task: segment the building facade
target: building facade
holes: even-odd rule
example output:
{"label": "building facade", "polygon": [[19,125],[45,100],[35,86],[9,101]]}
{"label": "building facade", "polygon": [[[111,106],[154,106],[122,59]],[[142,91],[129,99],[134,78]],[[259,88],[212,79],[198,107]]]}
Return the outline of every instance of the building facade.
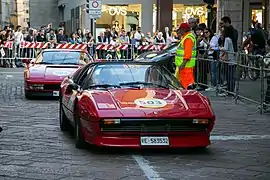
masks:
{"label": "building facade", "polygon": [[[157,29],[163,28],[166,26],[172,27],[182,22],[186,21],[189,17],[194,16],[198,17],[200,20],[200,22],[207,22],[207,12],[206,5],[200,0],[165,0],[167,1],[157,0],[103,0],[102,11],[102,15],[100,19],[97,19],[96,24],[97,29],[103,29],[109,26],[111,27],[114,26],[119,29],[123,27],[128,30],[133,29],[136,27],[141,26],[144,32],[151,32]],[[66,24],[71,26],[71,30],[73,31],[80,27],[81,28],[90,28],[90,22],[85,11],[85,0],[78,0],[74,1],[68,0],[59,0],[58,5],[61,9],[60,17],[61,21],[66,22]]]}
{"label": "building facade", "polygon": [[[206,5],[200,0],[120,0],[102,0],[102,14],[101,18],[96,20],[97,31],[101,31],[105,28],[114,26],[119,29],[123,27],[128,30],[141,26],[144,33],[145,32],[151,32],[157,29],[162,30],[167,26],[172,28],[185,21],[190,17],[195,17],[199,19],[200,23],[206,23],[208,18]],[[74,32],[78,28],[87,29],[85,28],[90,28],[90,21],[85,11],[85,0],[33,0],[29,0],[30,10],[30,25],[35,28],[52,23],[53,27],[57,27],[61,21],[65,26],[68,33]],[[216,12],[216,22],[218,22],[222,16],[229,15],[232,19],[232,24],[237,28],[240,33],[243,31],[247,31],[253,19],[264,24],[266,28],[270,29],[270,25],[269,0],[216,0],[215,10]]]}
{"label": "building facade", "polygon": [[[58,27],[60,21],[59,17],[58,0],[29,0],[29,15],[30,27],[36,28],[38,29],[42,26],[46,26],[50,23],[52,23],[53,27],[56,28]],[[74,2],[77,0],[73,0]]]}
{"label": "building facade", "polygon": [[14,6],[13,5],[12,0],[0,0],[0,19],[2,28],[3,28],[8,25],[10,25],[11,16],[14,10],[13,11]]}
{"label": "building facade", "polygon": [[28,5],[29,0],[0,0],[0,11],[1,11],[0,15],[1,23],[2,27],[9,25],[16,27],[17,25],[21,25],[23,27],[28,27],[29,17],[29,3]]}

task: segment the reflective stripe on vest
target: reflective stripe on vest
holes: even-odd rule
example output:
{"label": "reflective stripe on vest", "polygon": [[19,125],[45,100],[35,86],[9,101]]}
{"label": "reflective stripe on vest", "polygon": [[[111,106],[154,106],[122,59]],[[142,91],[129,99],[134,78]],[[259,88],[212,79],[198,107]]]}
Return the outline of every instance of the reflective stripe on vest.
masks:
{"label": "reflective stripe on vest", "polygon": [[193,42],[192,55],[191,59],[187,62],[185,67],[194,67],[196,62],[196,53],[197,55],[196,46],[196,39],[192,33],[190,33],[186,35],[180,42],[176,51],[175,61],[175,65],[178,67],[179,66],[183,63],[184,57],[184,41],[188,38],[190,38],[192,41]]}

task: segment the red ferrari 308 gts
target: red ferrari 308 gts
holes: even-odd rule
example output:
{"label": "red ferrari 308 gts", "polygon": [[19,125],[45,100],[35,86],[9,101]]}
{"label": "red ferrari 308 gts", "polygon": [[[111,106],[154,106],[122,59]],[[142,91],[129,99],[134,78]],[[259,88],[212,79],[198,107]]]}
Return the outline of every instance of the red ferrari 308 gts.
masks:
{"label": "red ferrari 308 gts", "polygon": [[27,66],[24,72],[24,77],[25,87],[24,85],[25,93],[25,98],[29,99],[35,96],[52,96],[59,97],[60,85],[64,78],[69,75],[75,72],[79,68],[90,62],[94,61],[93,60],[86,51],[82,50],[60,49],[46,49],[37,55],[37,58],[32,60],[26,59],[22,61],[27,64]]}
{"label": "red ferrari 308 gts", "polygon": [[70,77],[66,77],[61,84],[60,97],[60,110],[59,108],[60,127],[62,131],[75,129],[76,143],[76,148],[84,148],[86,143],[98,146],[123,147],[139,148],[144,147],[168,147],[172,148],[191,147],[206,148],[210,143],[209,137],[215,123],[215,117],[208,98],[196,91],[192,90],[183,90],[175,77],[164,67],[154,63],[116,62],[96,62],[89,64],[78,70]]}

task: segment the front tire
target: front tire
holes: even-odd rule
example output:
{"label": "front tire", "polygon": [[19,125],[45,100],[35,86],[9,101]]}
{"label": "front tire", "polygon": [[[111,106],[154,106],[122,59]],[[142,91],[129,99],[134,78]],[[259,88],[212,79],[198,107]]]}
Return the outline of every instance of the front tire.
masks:
{"label": "front tire", "polygon": [[59,109],[59,119],[60,127],[61,131],[68,131],[70,128],[70,124],[68,119],[65,114],[63,110],[61,99],[60,97],[59,104],[60,104]]}
{"label": "front tire", "polygon": [[79,112],[76,112],[75,117],[75,139],[76,137],[75,147],[78,149],[85,149],[86,145],[85,139],[83,134],[82,131],[82,127],[80,121],[80,117],[78,113]]}
{"label": "front tire", "polygon": [[29,93],[25,91],[25,99],[30,100],[34,99],[33,98]]}

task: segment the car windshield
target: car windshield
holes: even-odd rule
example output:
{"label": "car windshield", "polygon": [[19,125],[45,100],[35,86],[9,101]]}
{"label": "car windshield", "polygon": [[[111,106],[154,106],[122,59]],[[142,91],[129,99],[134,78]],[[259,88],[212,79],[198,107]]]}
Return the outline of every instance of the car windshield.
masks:
{"label": "car windshield", "polygon": [[173,44],[170,46],[169,46],[165,49],[163,50],[166,52],[173,53],[171,52],[176,52],[176,51],[178,44],[179,43],[175,43]]}
{"label": "car windshield", "polygon": [[106,88],[113,87],[130,87],[134,88],[151,87],[161,88],[176,89],[180,89],[181,86],[178,80],[169,72],[163,67],[159,65],[139,64],[99,64],[94,70],[92,74],[90,79],[91,79],[88,87],[102,87]]}
{"label": "car windshield", "polygon": [[74,65],[78,65],[82,64],[83,65],[88,63],[89,62],[89,58],[88,58],[86,53],[78,51],[50,51],[46,52],[46,51],[42,53],[41,57],[37,58],[37,63],[42,64],[59,64]]}

